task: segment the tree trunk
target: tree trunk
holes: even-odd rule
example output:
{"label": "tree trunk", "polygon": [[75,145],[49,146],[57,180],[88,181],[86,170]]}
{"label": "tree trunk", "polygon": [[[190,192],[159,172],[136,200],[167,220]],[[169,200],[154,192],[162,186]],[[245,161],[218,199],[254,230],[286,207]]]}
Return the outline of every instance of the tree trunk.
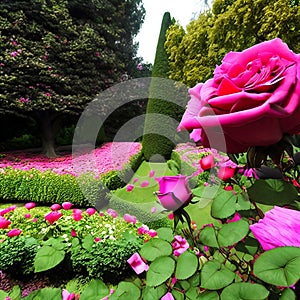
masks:
{"label": "tree trunk", "polygon": [[37,112],[37,120],[38,122],[41,135],[42,143],[42,150],[43,154],[50,158],[57,157],[57,155],[55,149],[55,137],[56,133],[55,122],[57,115],[55,112],[47,111],[41,111]]}

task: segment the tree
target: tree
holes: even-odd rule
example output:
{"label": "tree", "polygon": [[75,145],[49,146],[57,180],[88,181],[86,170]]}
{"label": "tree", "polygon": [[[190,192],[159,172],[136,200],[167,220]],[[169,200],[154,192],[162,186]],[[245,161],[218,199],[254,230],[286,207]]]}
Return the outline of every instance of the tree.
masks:
{"label": "tree", "polygon": [[[178,119],[178,107],[173,103],[166,101],[166,99],[157,99],[153,98],[154,91],[161,90],[168,92],[164,87],[162,82],[156,80],[152,80],[149,92],[149,97],[147,105],[146,116],[144,128],[144,133],[142,141],[142,148],[146,160],[155,159],[161,160],[161,156],[166,159],[170,157],[171,152],[174,147],[174,138],[176,130],[174,126],[174,119]],[[154,63],[152,71],[152,77],[158,77],[167,78],[169,70],[168,56],[164,47],[166,39],[166,31],[174,22],[171,18],[170,13],[166,12],[163,17],[158,41],[156,51]],[[166,116],[169,118],[160,118]],[[159,156],[154,157],[156,155],[160,155]]]}
{"label": "tree", "polygon": [[[167,34],[167,38],[166,49],[168,53],[170,61],[170,77],[192,86],[199,82],[202,82],[212,77],[215,66],[220,63],[225,54],[230,51],[241,51],[255,44],[278,37],[288,44],[290,49],[297,53],[300,53],[300,8],[297,1],[285,0],[271,0],[267,2],[263,0],[215,0],[211,11],[207,11],[201,14],[197,20],[191,22],[187,27],[186,33],[182,34],[179,27],[172,26]],[[171,52],[174,46],[178,47],[175,57]],[[180,42],[175,38],[180,35]]]}
{"label": "tree", "polygon": [[[136,46],[133,42],[133,37],[137,34],[144,17],[144,11],[141,0],[114,1],[42,0],[16,1],[3,0],[0,4],[0,39],[0,113],[11,112],[25,115],[37,121],[40,127],[43,144],[43,152],[49,156],[55,156],[54,138],[63,120],[71,114],[79,114],[90,101],[101,91],[120,81],[121,73],[130,72],[130,58],[134,59],[136,52]],[[101,113],[105,113],[105,104],[99,108]]]}

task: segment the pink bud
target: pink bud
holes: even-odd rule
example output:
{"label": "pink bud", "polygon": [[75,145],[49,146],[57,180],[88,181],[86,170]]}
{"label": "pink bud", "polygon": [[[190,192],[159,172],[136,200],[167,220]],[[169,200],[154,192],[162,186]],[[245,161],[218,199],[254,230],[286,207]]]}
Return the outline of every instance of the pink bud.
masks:
{"label": "pink bud", "polygon": [[21,234],[22,230],[15,228],[11,230],[7,233],[7,236],[11,238],[11,237],[18,236]]}
{"label": "pink bud", "polygon": [[60,209],[61,207],[61,205],[59,204],[53,204],[50,208],[52,209],[50,210],[56,211]]}
{"label": "pink bud", "polygon": [[199,163],[200,163],[200,167],[204,170],[206,170],[210,169],[215,165],[214,163],[214,159],[213,155],[209,154],[211,155],[208,155],[202,158]]}
{"label": "pink bud", "polygon": [[77,235],[76,230],[74,229],[71,230],[71,235],[72,237],[76,237]]}
{"label": "pink bud", "polygon": [[90,216],[96,213],[96,209],[92,208],[87,208],[89,209],[86,209],[87,214]]}
{"label": "pink bud", "polygon": [[136,217],[134,216],[128,215],[130,214],[125,214],[123,218],[124,218],[124,219],[127,223],[136,224]]}
{"label": "pink bud", "polygon": [[29,210],[35,207],[37,205],[33,202],[29,202],[25,204],[25,208],[27,208]]}
{"label": "pink bud", "polygon": [[68,210],[74,205],[70,202],[66,202],[62,203],[62,205],[63,209]]}
{"label": "pink bud", "polygon": [[133,190],[134,189],[134,185],[130,184],[128,184],[126,188],[126,191],[129,192]]}
{"label": "pink bud", "polygon": [[226,181],[233,177],[235,173],[235,168],[229,167],[220,167],[219,171],[218,169],[218,175],[217,173],[218,178],[219,178],[224,181]]}

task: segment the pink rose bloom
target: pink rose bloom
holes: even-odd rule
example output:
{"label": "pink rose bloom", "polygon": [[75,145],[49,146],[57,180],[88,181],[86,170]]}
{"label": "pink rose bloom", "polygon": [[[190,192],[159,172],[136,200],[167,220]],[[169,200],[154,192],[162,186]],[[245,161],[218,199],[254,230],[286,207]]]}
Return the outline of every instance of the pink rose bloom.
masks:
{"label": "pink rose bloom", "polygon": [[60,209],[61,209],[61,205],[59,204],[53,204],[50,208],[52,209],[50,210],[56,211]]}
{"label": "pink rose bloom", "polygon": [[74,220],[76,221],[80,221],[82,218],[82,210],[78,209],[73,209],[72,214]]}
{"label": "pink rose bloom", "polygon": [[47,220],[50,224],[51,225],[59,219],[63,214],[59,211],[53,211],[45,215],[45,220]]}
{"label": "pink rose bloom", "polygon": [[70,202],[66,202],[62,203],[62,205],[63,209],[68,210],[74,205]]}
{"label": "pink rose bloom", "polygon": [[173,293],[168,292],[160,299],[163,300],[174,300],[174,298],[172,294]]}
{"label": "pink rose bloom", "polygon": [[11,238],[12,237],[19,236],[21,234],[22,230],[15,228],[11,230],[7,233],[7,236]]}
{"label": "pink rose bloom", "polygon": [[177,176],[165,176],[157,179],[160,189],[158,193],[156,193],[157,197],[158,197],[161,204],[165,209],[174,211],[183,206],[185,206],[189,203],[192,198],[192,193],[188,185],[188,176],[179,175]]}
{"label": "pink rose bloom", "polygon": [[173,252],[174,256],[178,256],[185,252],[189,247],[189,245],[186,239],[179,235],[175,235],[177,236],[174,236],[174,240],[172,244]]}
{"label": "pink rose bloom", "polygon": [[125,214],[123,217],[124,219],[127,223],[136,224],[136,217],[129,214]]}
{"label": "pink rose bloom", "polygon": [[87,208],[89,209],[86,209],[87,214],[90,216],[96,213],[96,209],[92,208]]}
{"label": "pink rose bloom", "polygon": [[259,220],[259,222],[249,226],[255,238],[260,242],[262,248],[266,251],[278,247],[287,246],[291,246],[300,247],[300,211],[275,206],[274,208],[266,212],[264,218]]}
{"label": "pink rose bloom", "polygon": [[0,216],[4,216],[5,214],[10,212],[14,210],[15,210],[16,206],[17,205],[13,205],[7,208],[2,209],[0,212]]}
{"label": "pink rose bloom", "polygon": [[35,207],[37,205],[33,202],[29,202],[25,204],[25,208],[29,210]]}
{"label": "pink rose bloom", "polygon": [[141,274],[143,272],[148,270],[149,268],[148,264],[146,264],[142,258],[138,253],[134,253],[127,261],[136,273],[137,274]]}
{"label": "pink rose bloom", "polygon": [[193,139],[206,147],[212,147],[230,153],[246,152],[249,146],[266,146],[274,144],[281,140],[284,134],[297,134],[300,130],[300,54],[293,53],[281,39],[277,38],[253,46],[241,52],[229,52],[224,58],[221,65],[216,67],[213,78],[204,83],[200,83],[189,90],[190,98],[187,108],[177,130],[195,130],[192,134]]}
{"label": "pink rose bloom", "polygon": [[149,227],[148,226],[143,224],[142,226],[138,228],[137,233],[138,231],[138,235],[145,234],[149,232]]}
{"label": "pink rose bloom", "polygon": [[10,221],[5,218],[1,216],[0,217],[0,229],[7,229],[11,223],[11,221]]}
{"label": "pink rose bloom", "polygon": [[76,237],[77,235],[76,230],[74,229],[71,230],[71,235],[72,237]]}
{"label": "pink rose bloom", "polygon": [[230,167],[226,167],[226,166],[224,167],[220,167],[217,174],[218,178],[219,178],[224,181],[226,181],[233,177],[235,174],[235,170],[237,169]]}
{"label": "pink rose bloom", "polygon": [[214,157],[211,153],[210,155],[208,155],[202,158],[199,163],[202,170],[206,170],[211,169],[215,165],[214,161]]}

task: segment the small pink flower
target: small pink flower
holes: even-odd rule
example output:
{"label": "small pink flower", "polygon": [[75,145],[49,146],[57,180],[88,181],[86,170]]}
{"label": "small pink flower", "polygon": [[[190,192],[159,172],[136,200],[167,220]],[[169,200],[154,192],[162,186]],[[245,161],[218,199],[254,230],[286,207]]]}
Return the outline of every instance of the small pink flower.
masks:
{"label": "small pink flower", "polygon": [[149,227],[148,226],[143,224],[141,227],[139,227],[137,231],[138,235],[145,234],[149,232]]}
{"label": "small pink flower", "polygon": [[48,56],[46,55],[44,55],[43,58],[44,61],[48,60]]}
{"label": "small pink flower", "polygon": [[17,46],[17,42],[14,40],[13,39],[12,44],[13,46]]}
{"label": "small pink flower", "polygon": [[129,192],[133,190],[134,189],[134,185],[130,184],[128,184],[126,188],[126,191]]}
{"label": "small pink flower", "polygon": [[45,220],[47,220],[50,224],[51,225],[59,219],[63,214],[59,211],[53,211],[45,215]]}
{"label": "small pink flower", "polygon": [[168,214],[168,218],[171,220],[175,219],[174,218],[174,214],[173,213],[169,213],[171,214]]}
{"label": "small pink flower", "polygon": [[68,210],[74,205],[70,202],[66,202],[62,203],[62,205],[63,209]]}
{"label": "small pink flower", "polygon": [[134,183],[138,182],[139,178],[134,178],[133,183]]}
{"label": "small pink flower", "polygon": [[46,97],[51,97],[51,93],[48,92],[46,93],[45,94]]}
{"label": "small pink flower", "polygon": [[76,221],[80,221],[82,218],[82,211],[79,209],[73,209],[72,214],[74,220]]}
{"label": "small pink flower", "polygon": [[172,244],[173,250],[173,254],[176,256],[178,256],[185,252],[189,247],[189,245],[186,239],[179,235],[175,235],[177,236],[174,236],[174,240]]}
{"label": "small pink flower", "polygon": [[32,221],[34,223],[38,221],[38,219],[37,218],[33,218]]}
{"label": "small pink flower", "polygon": [[56,211],[60,209],[61,209],[61,205],[59,204],[53,204],[50,208],[52,209],[50,210]]}
{"label": "small pink flower", "polygon": [[103,217],[105,215],[103,211],[100,211],[99,214],[100,217]]}
{"label": "small pink flower", "polygon": [[76,230],[74,229],[71,230],[71,235],[72,237],[76,237],[77,235]]}
{"label": "small pink flower", "polygon": [[37,206],[36,205],[34,202],[29,202],[24,205],[26,209],[30,210],[31,209]]}
{"label": "small pink flower", "polygon": [[99,57],[100,56],[100,52],[96,51],[95,54],[96,57]]}
{"label": "small pink flower", "polygon": [[25,214],[24,217],[28,219],[31,217],[31,214]]}
{"label": "small pink flower", "polygon": [[127,261],[136,273],[137,274],[141,274],[143,272],[148,270],[149,268],[148,264],[146,264],[142,258],[138,253],[134,253]]}
{"label": "small pink flower", "polygon": [[94,240],[96,242],[100,242],[101,240],[101,238],[99,237],[95,237]]}
{"label": "small pink flower", "polygon": [[13,57],[16,57],[18,54],[18,52],[14,51],[9,54]]}
{"label": "small pink flower", "polygon": [[214,157],[211,153],[210,155],[208,155],[202,158],[199,163],[202,170],[208,170],[215,166],[214,160]]}
{"label": "small pink flower", "polygon": [[87,214],[90,216],[91,216],[96,213],[96,209],[92,208],[87,208],[89,209],[86,209]]}
{"label": "small pink flower", "polygon": [[226,167],[220,167],[220,169],[219,169],[217,174],[218,178],[219,178],[224,181],[226,181],[233,177],[235,173],[235,168],[224,166]]}
{"label": "small pink flower", "polygon": [[128,214],[125,214],[123,218],[124,218],[124,219],[127,223],[136,224],[136,217]]}
{"label": "small pink flower", "polygon": [[22,230],[15,228],[11,230],[7,233],[7,236],[11,238],[12,237],[19,236],[21,234]]}
{"label": "small pink flower", "polygon": [[108,209],[107,212],[112,218],[116,218],[118,215],[116,211],[112,209]]}
{"label": "small pink flower", "polygon": [[11,221],[10,221],[5,218],[1,216],[0,217],[0,229],[7,229],[11,223]]}
{"label": "small pink flower", "polygon": [[153,238],[153,237],[157,236],[157,232],[153,229],[150,229],[148,232],[149,236]]}
{"label": "small pink flower", "polygon": [[226,187],[225,185],[224,190],[228,191],[232,191],[233,189],[234,188],[230,185],[227,186]]}

